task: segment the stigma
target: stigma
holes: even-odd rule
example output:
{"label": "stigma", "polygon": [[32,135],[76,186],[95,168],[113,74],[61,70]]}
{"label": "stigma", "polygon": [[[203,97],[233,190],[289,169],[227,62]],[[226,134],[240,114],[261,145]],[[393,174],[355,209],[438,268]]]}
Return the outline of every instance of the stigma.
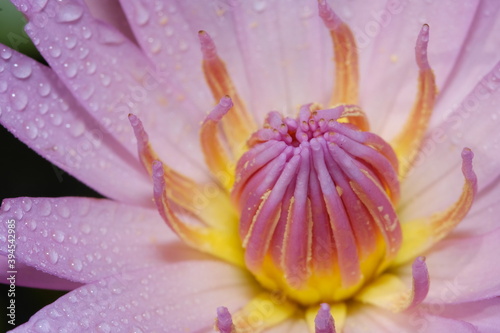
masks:
{"label": "stigma", "polygon": [[240,159],[236,168],[236,180],[231,195],[240,212],[239,232],[245,252],[245,262],[247,267],[263,285],[273,290],[284,290],[288,296],[304,304],[341,300],[351,296],[369,279],[376,275],[381,267],[396,255],[402,240],[400,224],[394,209],[399,197],[398,164],[397,157],[389,144],[373,133],[361,131],[356,124],[341,121],[347,118],[356,119],[364,118],[363,112],[355,105],[341,105],[331,109],[322,109],[317,105],[309,104],[301,107],[297,118],[285,118],[276,112],[269,113],[263,128],[254,133],[249,141],[249,149]]}

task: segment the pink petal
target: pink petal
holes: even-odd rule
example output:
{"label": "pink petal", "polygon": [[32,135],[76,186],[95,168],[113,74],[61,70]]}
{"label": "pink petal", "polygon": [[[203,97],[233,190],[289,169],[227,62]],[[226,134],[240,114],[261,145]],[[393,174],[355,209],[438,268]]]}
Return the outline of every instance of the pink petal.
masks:
{"label": "pink petal", "polygon": [[[103,199],[69,198],[21,198],[4,200],[0,212],[1,218],[0,235],[7,235],[7,219],[15,219],[16,231],[16,256],[19,263],[23,263],[53,275],[77,282],[91,282],[123,271],[163,264],[191,255],[189,250],[185,250],[154,210],[126,205]],[[7,252],[6,241],[0,245],[0,253],[5,256]]]}
{"label": "pink petal", "polygon": [[[42,272],[34,268],[18,262],[15,266],[15,285],[18,286],[46,289],[59,290],[72,290],[81,286],[81,284],[51,275]],[[8,283],[7,278],[12,275],[8,272],[13,270],[8,267],[7,257],[0,255],[0,278],[3,283]]]}
{"label": "pink petal", "polygon": [[498,118],[495,113],[500,103],[500,94],[498,81],[500,77],[500,61],[453,112],[436,128],[428,134],[420,154],[417,158],[414,170],[410,172],[407,178],[403,183],[400,214],[402,221],[431,214],[444,209],[456,199],[460,193],[463,182],[460,170],[460,151],[466,146],[474,152],[474,169],[477,175],[480,195],[482,190],[486,190],[496,182],[500,172],[499,166],[500,160],[498,152],[500,143],[500,131],[498,131]]}
{"label": "pink petal", "polygon": [[438,315],[449,318],[467,321],[476,326],[479,332],[488,333],[498,332],[500,325],[500,316],[498,315],[500,312],[500,298],[496,297],[491,299],[470,303],[464,303],[451,305],[451,304],[446,305],[440,304],[431,304],[423,308],[422,310],[430,314]]}
{"label": "pink petal", "polygon": [[452,72],[446,83],[442,88],[436,106],[436,111],[440,115],[433,119],[432,125],[439,125],[444,116],[448,115],[454,108],[454,106],[461,102],[462,97],[467,95],[474,87],[479,79],[485,76],[490,70],[500,59],[500,55],[497,51],[500,44],[500,34],[496,33],[500,28],[500,2],[492,0],[481,1],[475,14],[474,21],[470,28],[466,39],[455,64]]}
{"label": "pink petal", "polygon": [[348,314],[344,328],[343,333],[358,333],[365,332],[376,333],[399,332],[403,333],[432,332],[477,333],[478,331],[474,325],[459,319],[451,319],[425,313],[418,308],[414,310],[400,313],[395,313],[374,307],[365,305],[363,306],[359,305],[351,308]]}
{"label": "pink petal", "polygon": [[134,0],[132,1],[120,1],[124,11],[127,16],[133,31],[143,51],[164,75],[169,77],[182,86],[187,99],[192,100],[198,107],[200,111],[197,115],[196,123],[201,122],[206,113],[213,105],[214,101],[206,83],[202,70],[202,57],[198,40],[198,32],[201,28],[196,29],[187,22],[185,14],[174,1],[166,2],[150,2]]}
{"label": "pink petal", "polygon": [[132,332],[212,332],[217,307],[224,303],[229,309],[239,309],[255,295],[254,284],[246,274],[230,265],[218,261],[194,260],[192,261],[182,261],[156,267],[150,270],[140,270],[107,278],[80,288],[62,297],[54,303],[44,308],[32,317],[29,322],[13,331],[17,333],[33,330],[52,332],[66,331],[73,332],[125,331]]}
{"label": "pink petal", "polygon": [[124,14],[123,10],[118,0],[84,0],[90,11],[93,16],[115,27],[123,34],[131,40],[135,40],[133,34]]}
{"label": "pink petal", "polygon": [[198,112],[185,97],[177,91],[176,87],[168,84],[168,76],[161,73],[160,69],[153,66],[141,52],[139,48],[113,27],[94,19],[81,3],[64,3],[54,0],[49,0],[41,11],[24,0],[18,0],[15,5],[20,9],[27,8],[25,12],[29,20],[25,29],[41,53],[62,81],[103,128],[107,131],[131,153],[136,154],[135,139],[127,119],[129,112],[140,116],[152,137],[153,145],[160,147],[159,154],[165,161],[186,172],[193,172],[194,176],[203,178],[207,175],[200,170],[203,159],[199,149],[196,127],[198,123],[194,122],[190,115]]}
{"label": "pink petal", "polygon": [[453,66],[458,57],[474,16],[478,1],[469,1],[457,3],[452,0],[435,2],[410,2],[390,1],[386,2],[385,8],[379,8],[371,11],[371,17],[352,26],[360,47],[361,105],[367,112],[373,131],[388,139],[393,137],[404,123],[413,105],[416,95],[418,70],[414,54],[415,41],[424,22],[430,26],[429,61],[436,75],[437,84],[440,89],[446,84],[446,80],[453,70]]}
{"label": "pink petal", "polygon": [[258,123],[262,122],[269,111],[276,110],[295,115],[298,111],[297,106],[311,102],[326,103],[329,99],[333,81],[332,45],[329,41],[328,33],[317,13],[317,6],[315,2],[304,0],[296,2],[293,6],[285,2],[277,1],[267,2],[233,1],[214,2],[204,1],[177,1],[179,7],[193,32],[203,30],[210,34],[214,40],[221,58],[225,60],[230,74],[249,108],[257,117]]}
{"label": "pink petal", "polygon": [[125,202],[150,205],[152,192],[147,176],[138,161],[110,136],[105,129],[93,120],[71,95],[51,70],[29,58],[3,46],[0,50],[2,57],[0,64],[4,69],[0,86],[0,102],[2,109],[0,116],[0,123],[21,140],[42,156],[106,196]]}
{"label": "pink petal", "polygon": [[[440,242],[426,254],[426,262],[430,278],[430,284],[429,293],[423,302],[427,303],[455,303],[475,301],[500,296],[500,267],[495,264],[500,248],[498,240],[500,236],[500,227],[487,234],[471,237],[461,237],[449,238]],[[399,268],[398,274],[407,277],[411,274],[409,267]]]}

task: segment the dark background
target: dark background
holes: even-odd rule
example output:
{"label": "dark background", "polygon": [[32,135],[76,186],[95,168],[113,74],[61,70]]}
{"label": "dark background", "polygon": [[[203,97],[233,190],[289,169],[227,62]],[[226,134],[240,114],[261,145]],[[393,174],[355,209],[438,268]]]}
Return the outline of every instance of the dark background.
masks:
{"label": "dark background", "polygon": [[[42,158],[8,132],[4,127],[0,126],[0,201],[5,198],[22,196],[39,197],[81,196],[94,197],[101,197],[97,193],[63,171]],[[24,17],[14,9],[8,0],[0,0],[0,43],[7,45],[44,63],[43,59],[38,53],[22,29],[26,21]],[[33,314],[46,305],[51,303],[67,292],[62,291],[44,290],[16,286],[15,297],[16,303],[16,327],[27,321]],[[9,319],[6,315],[6,308],[9,300],[7,296],[8,290],[7,281],[0,281],[0,315],[0,333],[15,328],[7,323]]]}

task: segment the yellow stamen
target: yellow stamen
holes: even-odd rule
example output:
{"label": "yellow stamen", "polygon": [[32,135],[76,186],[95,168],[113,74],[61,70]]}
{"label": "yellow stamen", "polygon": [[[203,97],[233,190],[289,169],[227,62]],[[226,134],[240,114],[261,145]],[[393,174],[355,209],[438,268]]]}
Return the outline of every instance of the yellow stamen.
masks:
{"label": "yellow stamen", "polygon": [[199,35],[203,57],[202,67],[204,72],[205,78],[215,100],[219,100],[227,95],[233,99],[234,107],[222,120],[223,130],[235,159],[238,159],[246,149],[246,141],[257,128],[252,117],[248,112],[244,103],[238,94],[224,63],[217,54],[214,43],[208,34],[200,30]]}
{"label": "yellow stamen", "polygon": [[429,25],[424,25],[418,37],[416,49],[416,57],[419,68],[418,91],[416,101],[410,114],[404,126],[391,144],[398,156],[399,162],[399,176],[402,180],[406,174],[410,169],[417,155],[425,135],[433,109],[437,93],[434,74],[428,63],[426,50],[428,41]]}

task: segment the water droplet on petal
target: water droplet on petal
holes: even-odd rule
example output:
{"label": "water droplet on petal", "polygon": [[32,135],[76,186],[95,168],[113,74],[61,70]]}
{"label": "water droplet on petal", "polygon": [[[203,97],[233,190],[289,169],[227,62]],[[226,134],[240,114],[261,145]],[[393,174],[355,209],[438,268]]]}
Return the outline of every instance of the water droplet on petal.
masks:
{"label": "water droplet on petal", "polygon": [[61,51],[59,47],[57,46],[50,46],[49,45],[48,50],[49,53],[52,57],[57,58],[61,55]]}
{"label": "water droplet on petal", "polygon": [[24,126],[25,132],[28,138],[33,139],[34,139],[37,137],[38,133],[38,129],[36,125],[31,121],[29,121],[24,124]]}
{"label": "water droplet on petal", "polygon": [[53,232],[52,237],[56,242],[61,243],[63,242],[65,238],[65,234],[61,231],[59,230],[57,230]]}
{"label": "water droplet on petal", "polygon": [[15,109],[19,111],[21,111],[25,109],[28,103],[28,98],[27,94],[23,91],[15,91],[10,94],[10,101]]}
{"label": "water droplet on petal", "polygon": [[12,50],[9,48],[5,48],[7,47],[3,48],[2,49],[0,52],[0,57],[6,60],[10,59],[12,55]]}
{"label": "water droplet on petal", "polygon": [[150,17],[149,12],[141,3],[137,2],[136,1],[135,10],[135,17],[137,24],[141,25],[145,25],[149,20]]}
{"label": "water droplet on petal", "polygon": [[75,258],[71,261],[70,265],[73,270],[78,272],[82,271],[83,267],[82,261],[80,259],[76,258]]}
{"label": "water droplet on petal", "polygon": [[151,43],[150,47],[150,51],[154,54],[158,54],[160,52],[161,48],[161,43],[158,39],[154,39]]}
{"label": "water droplet on petal", "polygon": [[64,37],[64,42],[65,46],[69,49],[72,49],[76,46],[77,42],[77,38],[73,35],[69,35]]}
{"label": "water droplet on petal", "polygon": [[62,316],[63,314],[56,309],[53,308],[48,311],[48,316],[54,319],[56,319]]}
{"label": "water droplet on petal", "polygon": [[44,97],[46,96],[50,93],[51,89],[50,85],[42,82],[40,82],[38,86],[38,92],[40,96]]}
{"label": "water droplet on petal", "polygon": [[41,103],[38,105],[38,109],[41,115],[43,115],[47,113],[48,109],[49,109],[47,104],[43,103]]}
{"label": "water droplet on petal", "polygon": [[49,0],[34,0],[33,2],[32,0],[33,9],[36,11],[40,11],[44,9],[48,1]]}
{"label": "water droplet on petal", "polygon": [[88,48],[80,47],[79,52],[79,59],[83,59],[87,57],[89,53],[89,49]]}
{"label": "water droplet on petal", "polygon": [[32,206],[32,200],[29,198],[23,198],[21,202],[22,208],[23,208],[25,212],[29,212],[31,210]]}
{"label": "water droplet on petal", "polygon": [[35,220],[31,220],[27,222],[26,223],[26,224],[31,231],[32,231],[36,230],[37,226],[37,224]]}
{"label": "water droplet on petal", "polygon": [[48,333],[51,331],[51,327],[49,322],[45,319],[40,319],[34,324],[34,328],[35,332],[42,333]]}
{"label": "water droplet on petal", "polygon": [[94,74],[96,71],[96,67],[97,69],[96,63],[89,61],[87,61],[85,65],[86,67],[86,73],[92,75],[90,74]]}
{"label": "water droplet on petal", "polygon": [[32,68],[30,64],[29,63],[17,64],[19,63],[14,63],[11,70],[13,75],[18,78],[20,79],[24,79],[29,77],[30,76],[32,72]]}
{"label": "water droplet on petal", "polygon": [[64,69],[65,73],[68,78],[72,78],[75,77],[78,71],[78,66],[75,62],[71,61],[68,61],[63,64]]}
{"label": "water droplet on petal", "polygon": [[6,92],[8,87],[7,82],[2,80],[1,82],[0,80],[0,93],[2,93]]}
{"label": "water droplet on petal", "polygon": [[261,13],[262,12],[266,9],[267,5],[266,2],[261,0],[262,1],[258,1],[254,2],[253,9],[257,12]]}
{"label": "water droplet on petal", "polygon": [[97,330],[98,332],[107,333],[111,332],[111,326],[109,324],[105,323],[101,323],[97,326]]}
{"label": "water droplet on petal", "polygon": [[48,258],[50,262],[50,263],[55,264],[58,262],[59,256],[57,252],[54,250],[52,249],[47,252],[47,254]]}
{"label": "water droplet on petal", "polygon": [[46,216],[50,215],[51,211],[51,205],[49,201],[50,200],[45,199],[41,202],[40,203],[38,209],[38,213],[42,216]]}
{"label": "water droplet on petal", "polygon": [[57,211],[60,216],[64,218],[68,218],[70,216],[70,212],[69,208],[65,205],[57,205],[56,208]]}
{"label": "water droplet on petal", "polygon": [[106,86],[106,87],[110,85],[111,81],[111,77],[108,75],[104,74],[100,74],[101,83],[105,86]]}
{"label": "water droplet on petal", "polygon": [[82,224],[80,228],[81,232],[85,234],[89,234],[91,231],[91,227],[87,224]]}
{"label": "water droplet on petal", "polygon": [[170,26],[166,26],[168,27],[165,27],[164,31],[166,35],[167,36],[169,37],[173,35],[174,31],[172,27]]}
{"label": "water droplet on petal", "polygon": [[57,15],[56,17],[58,22],[72,22],[77,20],[82,17],[83,13],[83,7],[75,3],[69,3],[64,5],[62,5],[59,9],[58,7]]}
{"label": "water droplet on petal", "polygon": [[62,116],[59,114],[50,114],[51,121],[53,125],[58,126],[62,123]]}
{"label": "water droplet on petal", "polygon": [[8,202],[4,201],[3,200],[2,205],[1,207],[4,212],[8,212],[11,208],[11,204]]}

